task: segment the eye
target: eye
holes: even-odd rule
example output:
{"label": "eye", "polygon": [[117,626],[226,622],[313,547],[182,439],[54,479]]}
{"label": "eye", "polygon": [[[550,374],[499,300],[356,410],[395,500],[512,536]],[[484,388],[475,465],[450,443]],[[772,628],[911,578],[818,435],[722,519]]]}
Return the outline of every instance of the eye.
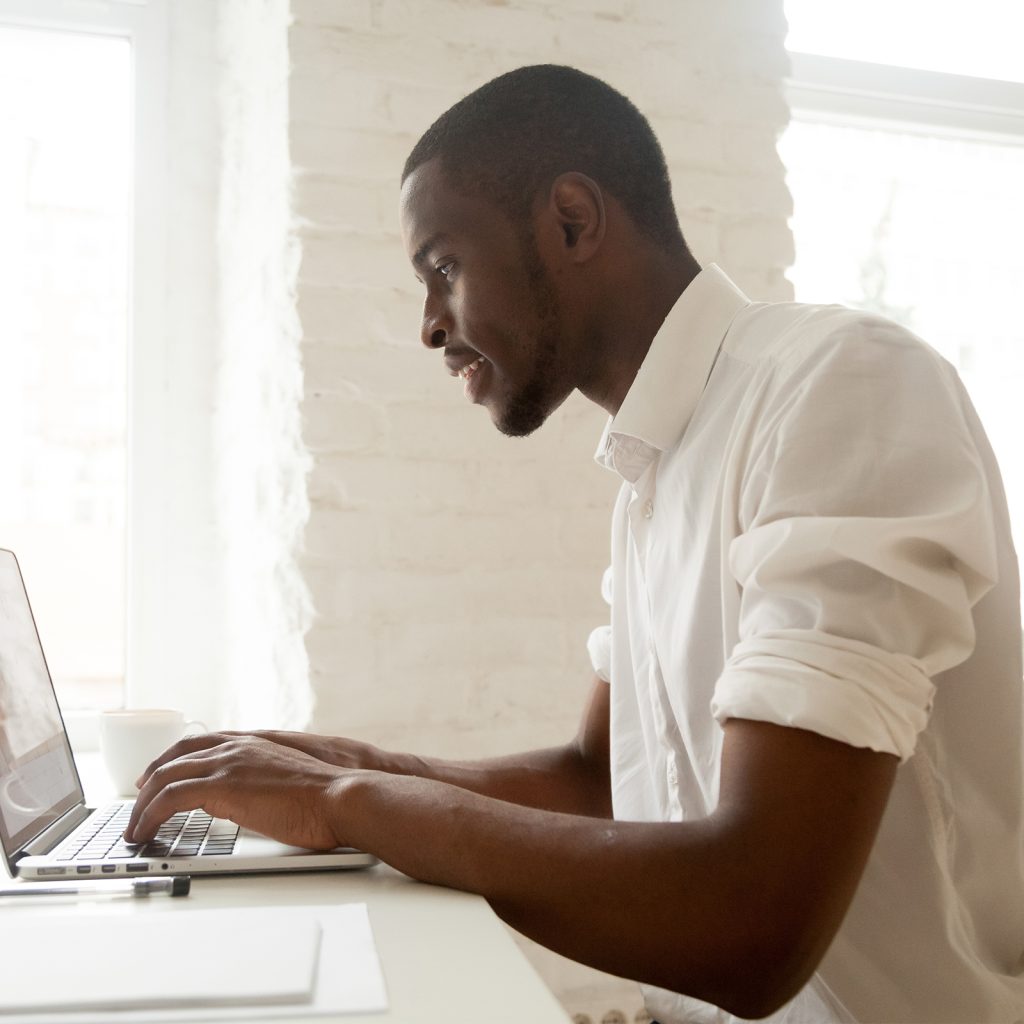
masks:
{"label": "eye", "polygon": [[449,279],[454,271],[455,265],[455,260],[449,260],[437,266],[436,271],[444,278]]}

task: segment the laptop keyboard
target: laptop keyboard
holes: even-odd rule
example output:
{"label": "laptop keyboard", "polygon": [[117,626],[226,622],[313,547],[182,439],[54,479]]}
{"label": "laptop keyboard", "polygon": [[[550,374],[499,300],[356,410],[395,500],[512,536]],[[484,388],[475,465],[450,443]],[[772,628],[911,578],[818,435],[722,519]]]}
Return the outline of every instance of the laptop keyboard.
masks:
{"label": "laptop keyboard", "polygon": [[108,806],[96,814],[66,842],[55,858],[60,861],[85,861],[130,859],[142,857],[172,858],[202,856],[224,856],[232,853],[240,828],[233,822],[213,818],[201,809],[175,814],[161,826],[153,840],[141,845],[127,845],[121,837],[131,815],[133,803],[118,803]]}

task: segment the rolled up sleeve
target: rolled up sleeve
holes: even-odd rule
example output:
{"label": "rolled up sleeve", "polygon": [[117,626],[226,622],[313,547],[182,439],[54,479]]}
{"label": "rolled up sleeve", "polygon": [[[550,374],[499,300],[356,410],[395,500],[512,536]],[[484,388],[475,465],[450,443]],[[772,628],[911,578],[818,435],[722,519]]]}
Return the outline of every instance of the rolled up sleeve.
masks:
{"label": "rolled up sleeve", "polygon": [[902,331],[884,325],[874,336],[839,339],[826,358],[779,387],[769,410],[770,436],[754,440],[739,507],[743,529],[728,548],[729,571],[741,589],[738,639],[716,684],[711,709],[717,719],[745,718],[808,729],[843,742],[909,758],[928,719],[935,690],[934,677],[969,657],[975,642],[972,607],[998,578],[991,505],[981,461],[962,412],[966,397],[948,366],[922,346],[900,344]]}

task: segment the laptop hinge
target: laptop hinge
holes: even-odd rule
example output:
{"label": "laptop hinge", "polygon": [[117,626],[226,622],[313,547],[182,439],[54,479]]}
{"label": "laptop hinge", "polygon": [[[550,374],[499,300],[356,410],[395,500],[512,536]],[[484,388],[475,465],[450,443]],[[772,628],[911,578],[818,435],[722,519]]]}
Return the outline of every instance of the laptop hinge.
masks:
{"label": "laptop hinge", "polygon": [[24,845],[21,852],[25,856],[38,856],[47,853],[68,835],[75,828],[83,822],[92,813],[92,809],[78,804],[50,825],[30,841]]}

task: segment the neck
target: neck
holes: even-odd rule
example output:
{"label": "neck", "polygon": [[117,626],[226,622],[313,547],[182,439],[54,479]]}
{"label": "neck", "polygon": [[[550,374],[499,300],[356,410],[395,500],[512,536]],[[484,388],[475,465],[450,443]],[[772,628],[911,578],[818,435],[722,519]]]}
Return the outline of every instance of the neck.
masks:
{"label": "neck", "polygon": [[606,282],[592,307],[594,314],[590,320],[587,343],[591,355],[589,376],[578,386],[581,393],[613,416],[617,413],[661,325],[681,294],[700,271],[700,267],[688,252],[667,254],[652,252],[634,264],[626,274],[618,273],[613,283]]}

